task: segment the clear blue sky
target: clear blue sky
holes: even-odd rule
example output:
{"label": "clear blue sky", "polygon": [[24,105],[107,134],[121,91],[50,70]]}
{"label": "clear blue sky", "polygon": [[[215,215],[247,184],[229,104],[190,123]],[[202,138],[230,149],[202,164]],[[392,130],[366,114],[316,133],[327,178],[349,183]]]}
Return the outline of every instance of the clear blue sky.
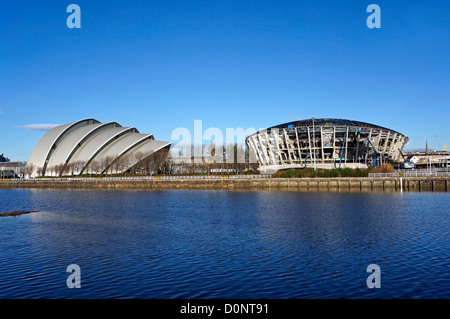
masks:
{"label": "clear blue sky", "polygon": [[[442,144],[450,144],[450,1],[319,1],[244,1],[131,1],[3,1],[0,7],[0,151],[13,160],[27,160],[34,146],[45,132],[19,127],[32,124],[61,124],[92,117],[102,121],[116,121],[125,126],[134,126],[144,133],[153,133],[157,139],[171,141],[171,132],[178,127],[185,127],[193,131],[194,120],[203,120],[203,128],[262,128],[296,120],[287,111],[299,118],[322,117],[346,118],[381,125],[398,131],[410,137],[408,148],[424,148],[426,139],[431,148],[442,149]],[[381,9],[381,29],[369,29],[366,25],[367,5],[377,3]],[[73,2],[81,7],[81,29],[68,29],[66,7]]]}

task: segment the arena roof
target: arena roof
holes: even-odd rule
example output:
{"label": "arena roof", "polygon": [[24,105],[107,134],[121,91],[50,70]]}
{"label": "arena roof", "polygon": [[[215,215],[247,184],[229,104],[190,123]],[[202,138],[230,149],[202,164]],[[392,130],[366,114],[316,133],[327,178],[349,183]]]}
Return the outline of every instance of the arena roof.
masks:
{"label": "arena roof", "polygon": [[[314,126],[332,126],[353,127],[357,127],[372,128],[386,130],[401,134],[393,130],[380,126],[364,122],[352,120],[344,119],[319,118],[314,120]],[[313,127],[313,119],[305,119],[307,120],[302,120],[290,122],[270,127],[269,129],[295,127]]]}

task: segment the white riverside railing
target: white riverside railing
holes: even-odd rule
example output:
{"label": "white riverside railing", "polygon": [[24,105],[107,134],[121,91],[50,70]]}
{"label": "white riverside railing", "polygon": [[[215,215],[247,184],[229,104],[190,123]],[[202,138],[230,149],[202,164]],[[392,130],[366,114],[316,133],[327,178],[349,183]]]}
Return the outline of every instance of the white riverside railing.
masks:
{"label": "white riverside railing", "polygon": [[450,172],[434,171],[430,171],[432,172],[405,172],[404,175],[406,177],[446,177],[450,176]]}
{"label": "white riverside railing", "polygon": [[[270,175],[259,175],[256,174],[252,175],[202,175],[198,176],[194,175],[176,176],[177,175],[155,176],[138,176],[116,177],[110,177],[106,176],[102,177],[60,177],[38,178],[13,178],[9,181],[47,182],[58,181],[133,181],[156,180],[202,180],[209,179],[213,180],[222,179],[265,179],[270,178]],[[421,172],[417,171],[417,172],[371,173],[367,176],[370,178],[406,177],[450,177],[450,172],[442,171]]]}
{"label": "white riverside railing", "polygon": [[397,177],[400,175],[397,173],[370,173],[369,172],[368,177]]}
{"label": "white riverside railing", "polygon": [[400,173],[400,174],[396,172],[394,173],[369,173],[368,177],[450,177],[450,172],[442,171],[431,171],[425,172],[421,171],[423,172],[404,172]]}
{"label": "white riverside railing", "polygon": [[191,180],[214,179],[254,179],[269,178],[269,175],[258,175],[253,175],[203,175],[197,176],[193,175],[179,176],[170,175],[162,176],[138,176],[116,177],[107,177],[109,176],[101,177],[60,177],[38,178],[19,178],[9,179],[12,181],[30,181],[39,182],[66,181],[132,181],[155,180]]}

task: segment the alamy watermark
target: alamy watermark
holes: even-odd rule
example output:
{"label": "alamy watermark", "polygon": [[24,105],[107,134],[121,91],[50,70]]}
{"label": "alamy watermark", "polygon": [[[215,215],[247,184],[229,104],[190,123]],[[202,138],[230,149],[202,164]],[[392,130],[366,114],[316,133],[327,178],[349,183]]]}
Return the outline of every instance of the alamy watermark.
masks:
{"label": "alamy watermark", "polygon": [[67,18],[66,23],[67,27],[71,29],[76,28],[81,28],[81,9],[79,5],[75,4],[71,4],[67,7],[66,12],[71,13]]}
{"label": "alamy watermark", "polygon": [[366,270],[368,273],[372,273],[367,277],[366,283],[367,287],[371,289],[374,288],[381,288],[381,270],[378,264],[369,264]]}
{"label": "alamy watermark", "polygon": [[[66,23],[67,27],[71,29],[76,28],[78,29],[81,28],[81,9],[79,5],[75,4],[71,4],[67,6],[66,12],[71,13],[67,18]],[[371,29],[376,28],[381,28],[381,7],[377,4],[371,4],[367,6],[366,12],[371,13],[367,18],[366,23],[367,27]]]}
{"label": "alamy watermark", "polygon": [[66,272],[71,273],[68,277],[66,281],[67,287],[71,289],[74,288],[81,288],[81,269],[79,265],[75,264],[71,264],[67,266]]}
{"label": "alamy watermark", "polygon": [[[174,142],[171,147],[170,151],[171,158],[177,160],[183,160],[190,161],[194,163],[201,163],[208,161],[218,163],[257,163],[253,153],[249,153],[245,146],[245,139],[258,131],[254,128],[226,128],[225,131],[215,127],[209,127],[203,130],[203,124],[202,120],[194,120],[194,127],[193,132],[187,128],[183,127],[176,128],[172,131],[171,138]],[[261,142],[266,143],[266,140]]]}
{"label": "alamy watermark", "polygon": [[[72,3],[67,6],[66,12],[71,13],[67,18],[66,24],[69,29],[74,29],[72,28],[81,29],[81,9],[79,5]],[[381,28],[381,7],[377,4],[368,4],[366,11],[371,14],[367,18],[366,22],[368,29],[372,29],[376,28],[377,29]]]}
{"label": "alamy watermark", "polygon": [[381,10],[379,5],[375,4],[370,4],[367,8],[366,12],[371,13],[368,17],[366,21],[366,23],[367,27],[371,29],[376,28],[381,28]]}
{"label": "alamy watermark", "polygon": [[[381,288],[381,269],[379,265],[375,264],[369,264],[367,267],[366,272],[371,274],[366,278],[366,284],[369,289],[377,288]],[[66,272],[71,274],[67,277],[66,284],[69,289],[75,288],[81,288],[81,269],[79,265],[75,264],[71,264],[67,266]]]}

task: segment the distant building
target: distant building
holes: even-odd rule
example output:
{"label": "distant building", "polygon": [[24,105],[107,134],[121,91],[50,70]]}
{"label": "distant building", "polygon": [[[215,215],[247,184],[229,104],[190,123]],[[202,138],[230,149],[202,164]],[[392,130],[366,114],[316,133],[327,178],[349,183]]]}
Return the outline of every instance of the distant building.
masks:
{"label": "distant building", "polygon": [[407,152],[406,155],[409,160],[414,163],[416,168],[425,168],[430,166],[437,167],[450,167],[450,152],[446,151],[435,151],[437,150],[426,153],[425,151],[419,152]]}
{"label": "distant building", "polygon": [[5,178],[24,177],[25,173],[25,169],[26,163],[25,161],[13,162],[8,161],[6,162],[0,162],[0,177],[1,179]]}
{"label": "distant building", "polygon": [[415,164],[419,163],[420,159],[418,156],[413,156],[409,158],[410,161]]}
{"label": "distant building", "polygon": [[5,157],[4,158],[3,152],[0,156],[0,162],[10,162],[10,159]]}

